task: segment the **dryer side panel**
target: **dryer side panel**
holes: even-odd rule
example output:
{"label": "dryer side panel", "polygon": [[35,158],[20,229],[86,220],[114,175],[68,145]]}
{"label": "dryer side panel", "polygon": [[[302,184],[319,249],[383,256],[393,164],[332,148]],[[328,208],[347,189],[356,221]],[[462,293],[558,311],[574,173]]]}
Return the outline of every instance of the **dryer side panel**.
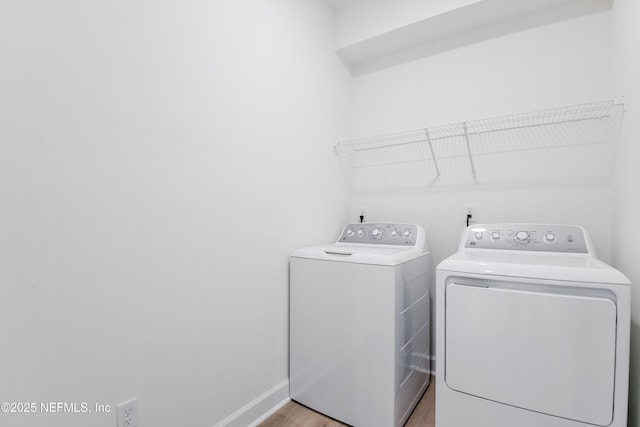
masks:
{"label": "dryer side panel", "polygon": [[445,322],[445,380],[448,387],[462,393],[525,409],[581,422],[604,426],[612,423],[613,411],[616,335],[616,304],[608,298],[548,293],[535,290],[535,286],[518,290],[450,283],[445,290],[446,315]]}

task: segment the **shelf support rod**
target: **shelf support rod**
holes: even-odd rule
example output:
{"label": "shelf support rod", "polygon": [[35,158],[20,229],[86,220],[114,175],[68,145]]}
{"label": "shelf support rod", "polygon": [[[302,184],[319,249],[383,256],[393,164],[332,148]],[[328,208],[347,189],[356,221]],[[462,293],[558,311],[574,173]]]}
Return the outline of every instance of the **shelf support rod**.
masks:
{"label": "shelf support rod", "polygon": [[462,123],[463,126],[464,136],[467,148],[470,163],[472,175],[475,183],[477,184],[477,177],[472,155],[470,146],[468,129],[466,121]]}
{"label": "shelf support rod", "polygon": [[440,178],[441,174],[436,158],[433,148],[429,130],[428,128],[424,128],[425,133],[428,144],[432,157],[437,176],[436,175],[436,180]]}

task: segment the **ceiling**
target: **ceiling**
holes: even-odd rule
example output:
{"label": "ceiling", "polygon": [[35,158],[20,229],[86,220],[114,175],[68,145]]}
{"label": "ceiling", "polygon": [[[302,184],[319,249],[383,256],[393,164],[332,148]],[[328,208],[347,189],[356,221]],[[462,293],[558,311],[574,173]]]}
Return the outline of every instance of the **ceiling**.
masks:
{"label": "ceiling", "polygon": [[340,9],[352,4],[356,2],[358,0],[324,0],[325,3],[329,5],[332,9]]}

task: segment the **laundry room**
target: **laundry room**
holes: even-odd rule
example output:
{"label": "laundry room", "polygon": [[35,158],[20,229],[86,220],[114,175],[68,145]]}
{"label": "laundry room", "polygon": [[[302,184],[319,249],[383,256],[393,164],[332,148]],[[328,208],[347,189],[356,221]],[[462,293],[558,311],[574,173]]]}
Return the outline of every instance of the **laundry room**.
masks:
{"label": "laundry room", "polygon": [[[290,258],[295,249],[337,241],[347,224],[361,222],[411,224],[413,236],[423,230],[430,254],[430,374],[436,374],[436,266],[458,250],[466,224],[501,223],[562,224],[583,226],[599,259],[624,273],[631,283],[628,426],[640,427],[640,300],[634,287],[640,280],[635,244],[638,240],[640,133],[640,5],[634,0],[309,0],[161,1],[4,0],[0,2],[0,361],[0,427],[225,426],[257,425],[290,399]],[[426,155],[396,160],[419,168],[356,176],[343,151],[362,140],[393,145],[414,130],[424,131]],[[570,113],[595,109],[612,127],[604,140]],[[455,129],[460,156],[439,155],[447,139],[438,139],[437,131]],[[570,124],[553,134],[517,120],[530,117]],[[487,124],[518,128],[498,141],[472,127]],[[488,167],[475,148],[484,144],[499,148],[500,159]],[[535,146],[540,140],[566,142],[567,149]],[[325,301],[327,316],[338,306]]]}

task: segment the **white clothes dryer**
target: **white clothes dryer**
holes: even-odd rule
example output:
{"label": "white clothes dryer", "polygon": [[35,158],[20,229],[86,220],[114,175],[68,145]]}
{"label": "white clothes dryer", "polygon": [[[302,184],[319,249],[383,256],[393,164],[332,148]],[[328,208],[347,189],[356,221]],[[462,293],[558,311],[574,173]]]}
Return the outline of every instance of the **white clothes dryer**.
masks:
{"label": "white clothes dryer", "polygon": [[438,427],[575,427],[598,426],[627,427],[630,317],[630,282],[622,273],[597,259],[587,232],[579,226],[528,224],[487,224],[470,226],[463,233],[458,252],[439,264],[436,274],[436,422]]}
{"label": "white clothes dryer", "polygon": [[429,384],[430,355],[429,336],[429,256],[423,227],[413,224],[381,223],[357,223],[346,225],[336,243],[293,251],[290,261],[290,395],[292,399],[328,416],[353,426],[364,427],[398,427],[404,424]]}

